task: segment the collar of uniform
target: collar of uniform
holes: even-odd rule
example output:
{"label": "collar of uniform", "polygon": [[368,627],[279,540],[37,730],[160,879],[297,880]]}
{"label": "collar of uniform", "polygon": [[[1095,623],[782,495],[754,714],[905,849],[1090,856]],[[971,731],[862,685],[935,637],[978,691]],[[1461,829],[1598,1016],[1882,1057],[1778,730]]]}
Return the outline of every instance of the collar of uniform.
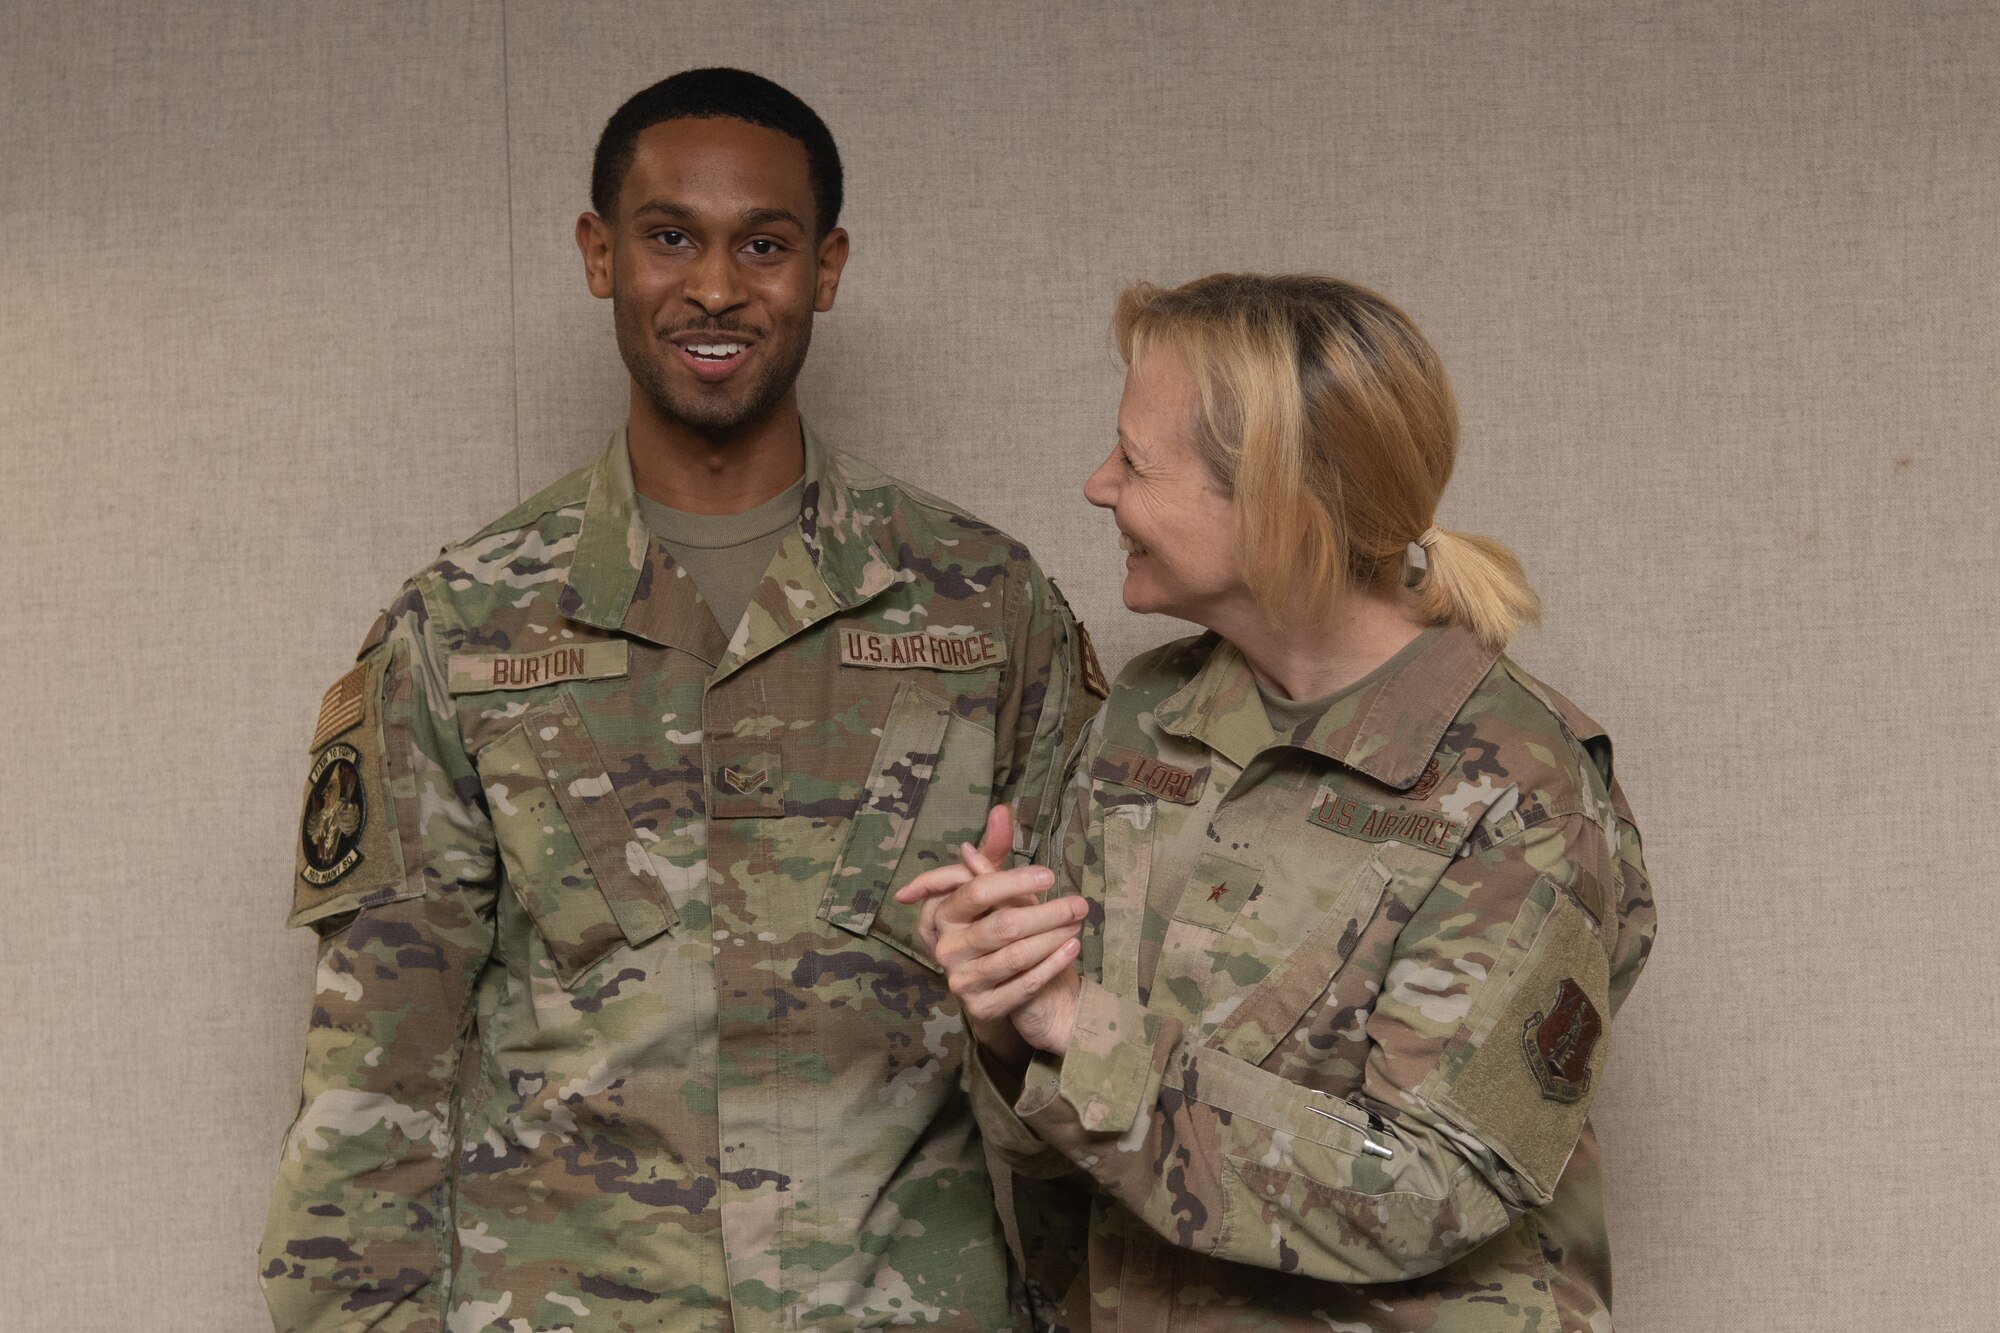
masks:
{"label": "collar of uniform", "polygon": [[[1305,738],[1280,738],[1276,741],[1331,758],[1394,789],[1406,789],[1417,781],[1450,724],[1499,655],[1461,627],[1444,626],[1397,667],[1334,703]],[[1158,707],[1154,717],[1165,730],[1194,738],[1243,767],[1274,739],[1247,662],[1235,647],[1217,637],[1217,646],[1189,684]]]}
{"label": "collar of uniform", "polygon": [[842,454],[827,447],[808,422],[803,424],[806,461],[806,481],[798,529],[800,548],[839,610],[867,601],[899,580],[897,568],[881,549],[887,512],[880,498],[871,498],[849,484]]}
{"label": "collar of uniform", "polygon": [[557,608],[570,619],[605,629],[621,629],[646,563],[651,538],[637,503],[624,427],[618,429],[593,470],[584,515]]}
{"label": "collar of uniform", "polygon": [[1395,669],[1357,693],[1324,716],[1302,747],[1333,758],[1394,789],[1405,789],[1416,783],[1451,723],[1500,655],[1498,650],[1484,646],[1468,629],[1446,624]]}
{"label": "collar of uniform", "polygon": [[885,511],[847,483],[840,454],[828,448],[808,424],[804,429],[806,483],[797,527],[783,538],[714,672],[715,681],[826,617],[866,602],[904,577],[880,549]]}
{"label": "collar of uniform", "polygon": [[[590,491],[560,605],[567,617],[603,628],[621,628],[644,569],[652,533],[638,505],[638,488],[632,484],[632,457],[621,425],[590,474]],[[866,600],[896,580],[893,567],[875,542],[883,517],[875,506],[865,506],[840,477],[840,458],[810,425],[803,422],[806,447],[806,487],[798,518],[800,552],[841,607]]]}
{"label": "collar of uniform", "polygon": [[559,608],[568,618],[602,628],[623,630],[657,642],[675,644],[694,625],[699,643],[679,644],[712,661],[719,654],[718,677],[826,616],[868,600],[894,583],[898,575],[877,541],[884,515],[843,482],[839,455],[828,448],[808,424],[804,427],[805,483],[799,522],[783,541],[729,644],[708,643],[712,615],[687,613],[698,597],[689,580],[660,576],[673,568],[671,556],[659,549],[639,510],[624,428],[615,433],[593,473],[588,500]]}
{"label": "collar of uniform", "polygon": [[1166,732],[1198,741],[1243,769],[1271,741],[1271,732],[1246,661],[1234,644],[1212,632],[1204,637],[1212,645],[1205,661],[1185,685],[1154,708],[1154,722]]}

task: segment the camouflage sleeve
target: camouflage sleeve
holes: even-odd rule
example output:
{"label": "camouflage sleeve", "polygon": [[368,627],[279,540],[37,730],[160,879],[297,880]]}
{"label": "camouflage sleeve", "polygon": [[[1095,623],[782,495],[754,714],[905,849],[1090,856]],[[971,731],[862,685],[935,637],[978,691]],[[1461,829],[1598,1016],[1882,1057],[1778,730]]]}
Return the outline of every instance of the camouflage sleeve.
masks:
{"label": "camouflage sleeve", "polygon": [[1618,940],[1611,964],[1611,1004],[1614,1011],[1621,1007],[1651,953],[1657,929],[1656,912],[1650,881],[1643,862],[1641,839],[1624,793],[1615,777],[1609,781],[1609,795],[1615,820],[1612,831],[1615,841],[1612,849],[1618,890]]}
{"label": "camouflage sleeve", "polygon": [[[1085,1308],[1078,1284],[1085,1279],[1092,1194],[1088,1179],[1060,1150],[1047,1143],[1017,1115],[1012,1104],[1022,1085],[1017,1073],[1000,1067],[975,1040],[970,1045],[967,1073],[972,1109],[996,1166],[1011,1174],[1012,1235],[1036,1328],[1063,1328],[1062,1307]],[[1058,775],[1065,782],[1054,833],[1042,842],[1036,859],[1056,872],[1055,894],[1081,894],[1092,906],[1083,928],[1080,967],[1087,976],[1096,971],[1101,953],[1103,878],[1086,876],[1090,812],[1089,758],[1099,743],[1101,728],[1090,723],[1095,709],[1083,715],[1083,729]],[[1078,691],[1095,706],[1098,694],[1087,689]]]}
{"label": "camouflage sleeve", "polygon": [[1345,1283],[1394,1282],[1433,1272],[1484,1242],[1523,1212],[1548,1202],[1583,1127],[1611,1013],[1610,974],[1619,928],[1600,887],[1613,879],[1602,826],[1576,814],[1523,828],[1452,864],[1377,959],[1357,959],[1386,980],[1365,1025],[1369,1047],[1362,1089],[1341,1100],[1186,1039],[1177,1020],[1150,1011],[1133,997],[1087,981],[1067,1056],[1032,1068],[1014,1109],[1027,1126],[1087,1170],[1100,1186],[1169,1243],[1224,1259]]}
{"label": "camouflage sleeve", "polygon": [[1009,641],[1022,645],[996,724],[996,770],[993,800],[1010,807],[1015,831],[1013,852],[1018,863],[1035,857],[1047,841],[1057,815],[1065,761],[1107,691],[1086,634],[1056,587],[1033,562],[1028,563],[1027,596],[1020,599]]}
{"label": "camouflage sleeve", "polygon": [[492,950],[496,852],[472,765],[463,750],[420,593],[412,586],[397,602],[346,683],[355,700],[336,704],[337,684],[323,707],[305,810],[291,924],[311,924],[321,936],[298,1115],[285,1138],[260,1258],[263,1288],[276,1330],[442,1330],[452,1239],[448,1234],[453,1097],[473,982]]}
{"label": "camouflage sleeve", "polygon": [[[1054,835],[1044,840],[1036,860],[1052,869],[1057,880],[1050,896],[1080,895],[1091,907],[1081,930],[1079,967],[1085,976],[1094,975],[1101,952],[1103,877],[1086,875],[1089,862],[1091,803],[1090,760],[1101,740],[1101,728],[1086,721],[1084,734],[1078,738],[1061,770],[1066,781]],[[1077,1168],[1018,1117],[1012,1105],[1021,1088],[1018,1076],[1002,1068],[974,1041],[977,1058],[968,1060],[968,1079],[972,1105],[983,1135],[997,1156],[1016,1174],[1031,1179],[1056,1179],[1076,1176]]]}

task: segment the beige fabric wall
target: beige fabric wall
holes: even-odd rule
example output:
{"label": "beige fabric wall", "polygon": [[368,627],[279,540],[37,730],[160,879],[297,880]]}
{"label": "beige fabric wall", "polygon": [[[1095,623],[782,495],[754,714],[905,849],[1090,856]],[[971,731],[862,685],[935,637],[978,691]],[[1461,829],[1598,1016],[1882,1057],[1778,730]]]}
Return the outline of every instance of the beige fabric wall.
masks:
{"label": "beige fabric wall", "polygon": [[1174,630],[1118,609],[1114,533],[1076,494],[1107,441],[1120,377],[1104,329],[1119,286],[1231,267],[1327,269],[1398,297],[1440,344],[1463,399],[1467,445],[1446,521],[1512,541],[1547,596],[1549,627],[1517,652],[1612,727],[1659,891],[1661,947],[1622,1022],[1599,1114],[1610,1165],[1622,1328],[1633,1330],[1990,1329],[1989,1257],[2000,1238],[2000,925],[1991,903],[2000,672],[1992,627],[2000,322],[2000,18],[1991,4],[1078,4],[207,3],[10,4],[0,16],[0,471],[16,585],[0,693],[0,1326],[16,1330],[255,1329],[262,1319],[252,1253],[279,1138],[294,1105],[311,938],[280,929],[313,707],[397,582],[435,550],[590,455],[623,412],[608,313],[584,293],[570,239],[596,127],[629,91],[689,63],[742,62],[789,83],[822,110],[847,154],[855,258],[805,377],[809,411],[831,437],[1028,538],[1117,663]]}

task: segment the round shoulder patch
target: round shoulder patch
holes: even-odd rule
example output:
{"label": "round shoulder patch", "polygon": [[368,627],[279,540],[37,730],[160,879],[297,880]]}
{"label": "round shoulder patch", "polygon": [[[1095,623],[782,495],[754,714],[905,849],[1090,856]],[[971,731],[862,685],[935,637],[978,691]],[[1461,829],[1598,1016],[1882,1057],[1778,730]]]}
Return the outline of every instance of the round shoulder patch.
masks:
{"label": "round shoulder patch", "polygon": [[357,869],[363,859],[359,846],[367,815],[358,751],[350,745],[336,742],[319,753],[311,769],[301,831],[303,862],[299,874],[309,883],[325,889]]}

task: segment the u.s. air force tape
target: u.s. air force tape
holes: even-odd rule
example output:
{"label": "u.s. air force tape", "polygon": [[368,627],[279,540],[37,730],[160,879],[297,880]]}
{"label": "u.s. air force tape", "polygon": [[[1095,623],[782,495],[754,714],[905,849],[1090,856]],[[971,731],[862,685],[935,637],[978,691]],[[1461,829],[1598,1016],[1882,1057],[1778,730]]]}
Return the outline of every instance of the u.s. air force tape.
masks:
{"label": "u.s. air force tape", "polygon": [[947,671],[977,670],[1006,661],[1005,645],[997,632],[974,630],[931,630],[892,634],[864,629],[841,629],[839,635],[841,665],[891,669],[918,668]]}

